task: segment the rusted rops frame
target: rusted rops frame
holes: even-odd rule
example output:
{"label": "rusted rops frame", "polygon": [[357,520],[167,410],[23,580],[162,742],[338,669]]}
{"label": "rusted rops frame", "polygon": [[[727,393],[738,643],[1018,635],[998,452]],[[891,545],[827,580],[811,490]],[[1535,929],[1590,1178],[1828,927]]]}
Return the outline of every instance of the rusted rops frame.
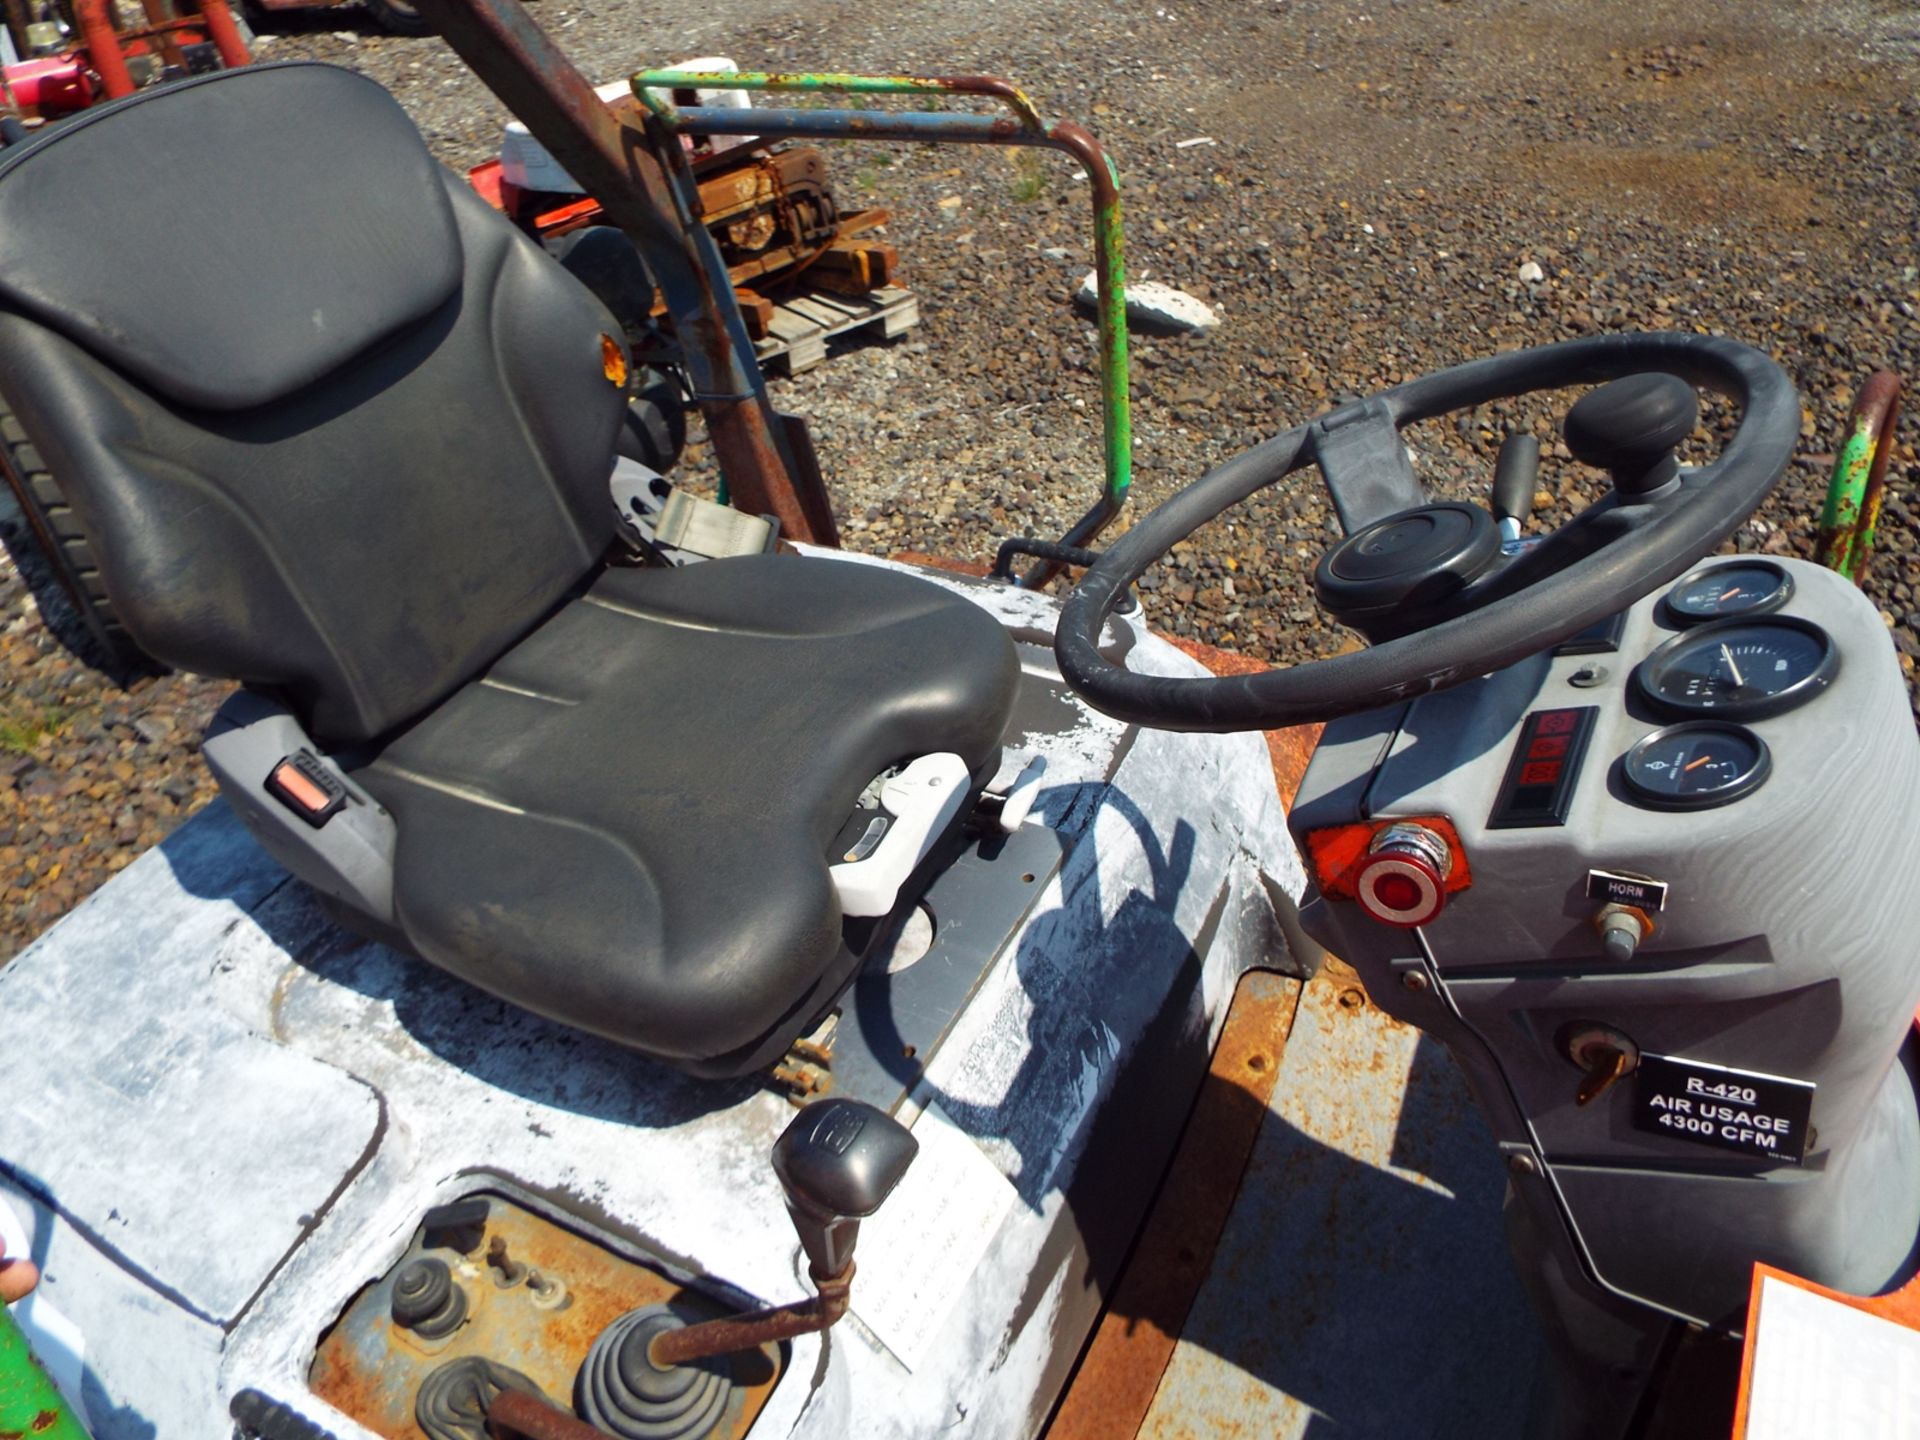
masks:
{"label": "rusted rops frame", "polygon": [[[1117,172],[1089,131],[1069,121],[1046,127],[1029,98],[1008,80],[983,76],[929,77],[821,73],[705,72],[663,70],[637,72],[631,82],[636,96],[668,131],[696,135],[751,135],[769,138],[843,139],[915,143],[956,143],[1045,148],[1064,152],[1080,163],[1088,178],[1093,201],[1104,433],[1104,482],[1098,499],[1062,539],[1065,546],[1084,546],[1102,531],[1124,506],[1131,480],[1131,441],[1122,221]],[[986,97],[1005,103],[1013,118],[969,113],[751,109],[675,106],[663,97],[674,91],[703,89]],[[1021,577],[1023,585],[1042,585],[1062,569],[1058,561],[1044,560]]]}
{"label": "rusted rops frame", "polygon": [[1884,492],[1885,476],[1890,456],[1901,387],[1900,378],[1891,372],[1878,371],[1868,380],[1852,408],[1842,449],[1837,457],[1820,524],[1814,559],[1857,584],[1864,581]]}

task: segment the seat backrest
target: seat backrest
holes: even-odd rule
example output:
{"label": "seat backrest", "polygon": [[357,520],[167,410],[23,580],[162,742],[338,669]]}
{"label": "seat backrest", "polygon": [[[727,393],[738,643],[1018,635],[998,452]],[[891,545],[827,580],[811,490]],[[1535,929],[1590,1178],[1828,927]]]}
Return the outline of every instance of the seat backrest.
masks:
{"label": "seat backrest", "polygon": [[430,157],[415,127],[384,89],[346,70],[304,62],[225,71],[102,107],[13,154],[0,150],[0,385],[92,542],[110,601],[138,644],[169,665],[280,690],[319,740],[342,745],[375,737],[427,709],[533,626],[601,560],[614,531],[607,482],[625,398],[616,322],[580,284]]}

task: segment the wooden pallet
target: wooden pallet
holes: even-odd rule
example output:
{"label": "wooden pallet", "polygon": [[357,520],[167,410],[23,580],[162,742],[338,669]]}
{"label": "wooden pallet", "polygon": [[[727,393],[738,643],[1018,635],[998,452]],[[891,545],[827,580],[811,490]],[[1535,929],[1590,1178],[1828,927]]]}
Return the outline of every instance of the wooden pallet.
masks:
{"label": "wooden pallet", "polygon": [[887,286],[861,296],[820,293],[791,297],[774,304],[766,337],[755,341],[756,355],[764,371],[792,376],[807,371],[826,359],[828,338],[876,325],[884,338],[893,338],[919,324],[918,299],[903,287]]}

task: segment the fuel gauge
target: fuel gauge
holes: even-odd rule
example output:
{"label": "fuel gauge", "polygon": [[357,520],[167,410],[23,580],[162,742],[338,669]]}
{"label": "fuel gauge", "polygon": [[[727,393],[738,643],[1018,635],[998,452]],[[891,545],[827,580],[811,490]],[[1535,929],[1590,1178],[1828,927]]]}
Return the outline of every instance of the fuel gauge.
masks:
{"label": "fuel gauge", "polygon": [[1644,807],[1661,810],[1687,810],[1715,808],[1750,794],[1766,781],[1771,769],[1771,755],[1763,739],[1745,727],[1721,721],[1689,721],[1656,731],[1634,744],[1622,761],[1622,779],[1634,802]]}

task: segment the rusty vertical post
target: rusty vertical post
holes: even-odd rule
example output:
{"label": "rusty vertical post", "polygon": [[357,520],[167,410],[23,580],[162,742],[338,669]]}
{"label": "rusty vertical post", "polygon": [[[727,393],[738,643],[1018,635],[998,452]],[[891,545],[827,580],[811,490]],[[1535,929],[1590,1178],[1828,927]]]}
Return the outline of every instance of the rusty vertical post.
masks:
{"label": "rusty vertical post", "polygon": [[1863,387],[1850,413],[1847,433],[1835,464],[1819,528],[1814,559],[1857,584],[1864,582],[1884,494],[1885,474],[1892,449],[1901,385],[1898,375],[1888,371],[1876,372]]}
{"label": "rusty vertical post", "polygon": [[718,247],[699,217],[697,193],[688,190],[685,166],[660,158],[677,140],[660,127],[658,152],[646,130],[622,122],[517,0],[418,0],[418,8],[462,59],[637,245],[664,298],[694,395],[707,424],[733,503],[744,511],[774,514],[787,537],[837,544],[830,504],[817,475],[802,470],[786,432],[791,420],[774,412]]}

